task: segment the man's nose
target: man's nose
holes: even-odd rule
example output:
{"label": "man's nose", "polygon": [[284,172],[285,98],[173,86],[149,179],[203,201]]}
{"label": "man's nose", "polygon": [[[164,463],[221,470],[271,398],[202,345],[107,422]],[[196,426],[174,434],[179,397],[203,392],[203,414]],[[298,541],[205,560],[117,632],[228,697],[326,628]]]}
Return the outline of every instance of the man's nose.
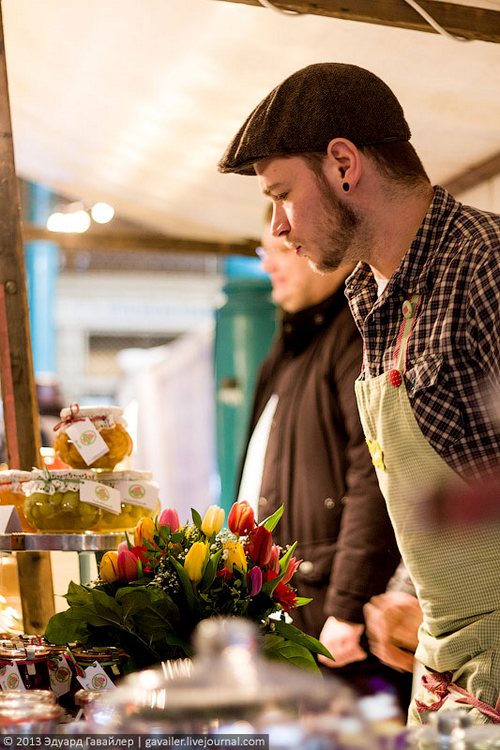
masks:
{"label": "man's nose", "polygon": [[290,226],[285,212],[281,206],[275,204],[273,210],[273,214],[271,226],[271,232],[273,236],[278,237],[286,236],[290,231]]}

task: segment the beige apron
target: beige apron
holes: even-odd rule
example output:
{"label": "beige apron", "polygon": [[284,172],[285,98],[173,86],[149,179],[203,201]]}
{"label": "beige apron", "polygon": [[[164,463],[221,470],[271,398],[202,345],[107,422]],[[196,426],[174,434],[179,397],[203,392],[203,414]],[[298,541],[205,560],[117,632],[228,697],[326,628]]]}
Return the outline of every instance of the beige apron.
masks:
{"label": "beige apron", "polygon": [[366,439],[394,528],[403,560],[414,582],[423,613],[416,659],[426,666],[426,673],[410,709],[409,723],[419,723],[428,710],[468,709],[475,723],[500,722],[500,525],[438,528],[432,526],[426,504],[432,489],[441,483],[463,482],[430,445],[421,432],[412,410],[404,384],[407,343],[419,311],[419,299],[416,295],[404,302],[401,327],[393,358],[393,369],[377,377],[365,380],[362,374],[355,385],[357,401]]}

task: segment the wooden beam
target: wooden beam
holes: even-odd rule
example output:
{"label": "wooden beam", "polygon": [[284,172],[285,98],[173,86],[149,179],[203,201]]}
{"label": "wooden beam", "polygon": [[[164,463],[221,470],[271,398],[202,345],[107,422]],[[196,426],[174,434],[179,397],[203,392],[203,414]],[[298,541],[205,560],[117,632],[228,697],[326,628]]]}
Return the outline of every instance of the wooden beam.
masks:
{"label": "wooden beam", "polygon": [[482,183],[495,177],[500,174],[500,152],[493,156],[458,174],[453,177],[444,184],[445,188],[454,195],[464,192],[473,188]]}
{"label": "wooden beam", "polygon": [[[26,286],[24,271],[24,254],[21,233],[20,202],[14,163],[13,144],[2,16],[0,7],[0,269],[0,372],[8,461],[9,467],[27,470],[41,465],[39,419],[31,347]],[[28,633],[42,633],[50,616],[55,612],[53,593],[50,552],[23,552],[18,560],[19,586],[22,605],[24,630]]]}
{"label": "wooden beam", "polygon": [[40,465],[40,435],[37,403],[30,338],[20,214],[20,203],[15,172],[8,86],[2,19],[0,7],[0,135],[0,172],[2,177],[0,181],[0,374],[9,467],[27,470]]}
{"label": "wooden beam", "polygon": [[254,256],[259,241],[249,239],[242,242],[218,242],[198,240],[194,240],[151,233],[96,231],[91,230],[82,234],[52,232],[43,227],[23,225],[23,237],[25,242],[36,240],[49,240],[58,244],[62,249],[85,252],[100,251],[123,251],[134,252],[149,251],[191,253],[196,254],[235,255]]}
{"label": "wooden beam", "polygon": [[[402,0],[309,0],[272,0],[274,5],[279,9],[346,20],[370,23],[434,33],[438,33],[416,10]],[[436,0],[419,0],[419,5],[450,34],[472,40],[500,42],[500,11],[479,8]],[[257,6],[265,9],[258,0],[217,0]]]}

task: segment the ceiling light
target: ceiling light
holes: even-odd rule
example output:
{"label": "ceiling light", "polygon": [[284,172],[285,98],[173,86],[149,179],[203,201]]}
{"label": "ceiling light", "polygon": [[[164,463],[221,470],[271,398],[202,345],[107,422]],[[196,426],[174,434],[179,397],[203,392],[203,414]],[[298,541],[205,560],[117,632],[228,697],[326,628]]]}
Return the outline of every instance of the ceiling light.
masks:
{"label": "ceiling light", "polygon": [[92,207],[90,211],[93,220],[99,224],[103,224],[108,223],[112,219],[114,215],[114,211],[113,207],[106,203],[102,202],[96,202]]}

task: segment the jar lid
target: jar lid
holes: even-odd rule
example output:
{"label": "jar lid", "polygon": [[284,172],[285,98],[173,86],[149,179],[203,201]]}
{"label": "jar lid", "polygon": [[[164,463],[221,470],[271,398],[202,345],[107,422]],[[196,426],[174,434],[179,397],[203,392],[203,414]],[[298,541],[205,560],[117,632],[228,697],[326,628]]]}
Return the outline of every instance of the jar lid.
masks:
{"label": "jar lid", "polygon": [[60,413],[61,419],[66,419],[72,416],[85,417],[108,416],[112,416],[119,417],[123,415],[123,408],[113,405],[103,405],[87,406],[71,405],[73,406],[63,408]]}
{"label": "jar lid", "polygon": [[15,482],[19,482],[28,481],[31,477],[31,472],[15,469],[9,469],[7,470],[0,471],[0,485],[5,484],[9,484]]}
{"label": "jar lid", "polygon": [[98,475],[100,481],[148,481],[152,479],[152,472],[144,470],[124,470],[120,471],[100,471]]}
{"label": "jar lid", "polygon": [[96,474],[89,469],[87,470],[71,469],[56,469],[52,470],[42,469],[34,469],[30,474],[30,480],[43,480],[49,482],[53,480],[83,480],[96,481]]}

